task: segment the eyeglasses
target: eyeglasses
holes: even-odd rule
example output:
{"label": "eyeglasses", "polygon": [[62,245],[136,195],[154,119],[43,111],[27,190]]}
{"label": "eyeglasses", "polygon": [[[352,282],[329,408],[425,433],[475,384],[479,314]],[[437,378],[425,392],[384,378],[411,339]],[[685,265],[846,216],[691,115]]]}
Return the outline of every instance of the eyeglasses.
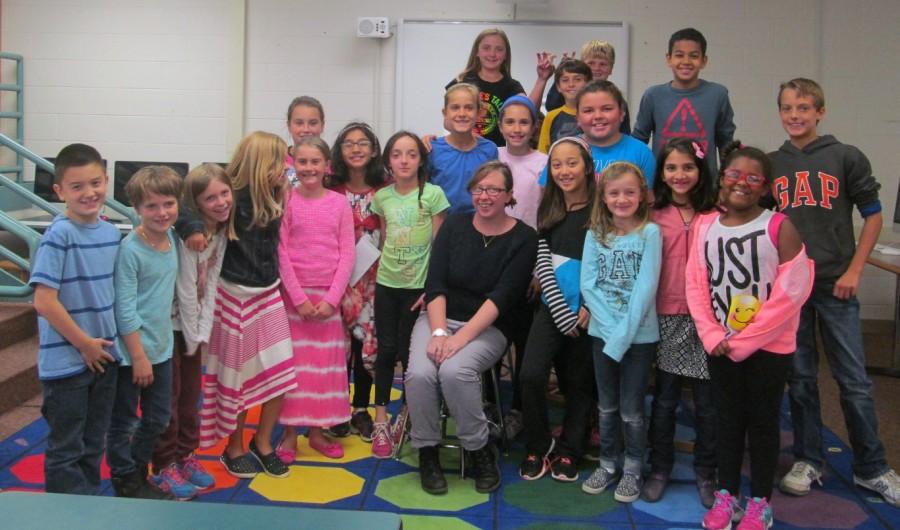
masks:
{"label": "eyeglasses", "polygon": [[750,173],[745,173],[736,169],[728,169],[723,172],[723,176],[726,181],[733,184],[743,180],[748,186],[755,187],[760,187],[764,185],[767,180],[762,176]]}
{"label": "eyeglasses", "polygon": [[486,193],[489,197],[497,197],[500,193],[509,191],[503,188],[491,187],[483,188],[485,187],[477,187],[470,190],[471,195],[475,196],[479,196]]}
{"label": "eyeglasses", "polygon": [[366,148],[371,147],[372,142],[368,140],[364,140],[354,141],[346,140],[341,143],[341,148],[349,150],[355,148],[353,147]]}

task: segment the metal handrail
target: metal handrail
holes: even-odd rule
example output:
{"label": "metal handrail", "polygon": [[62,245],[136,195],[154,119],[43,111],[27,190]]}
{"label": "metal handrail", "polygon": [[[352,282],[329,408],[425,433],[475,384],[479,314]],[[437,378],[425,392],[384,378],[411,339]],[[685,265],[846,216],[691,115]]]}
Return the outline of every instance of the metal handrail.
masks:
{"label": "metal handrail", "polygon": [[[11,261],[24,270],[30,272],[31,270],[31,265],[40,242],[40,234],[36,231],[13,218],[0,210],[0,228],[22,239],[28,247],[29,253],[29,260],[25,260],[4,247],[0,244],[0,252]],[[23,281],[21,285],[0,285],[0,298],[25,298],[31,296],[33,289]]]}
{"label": "metal handrail", "polygon": [[[0,112],[0,118],[16,119],[16,138],[19,143],[24,143],[24,60],[23,55],[6,52],[0,52],[0,60],[10,60],[15,61],[16,65],[15,83],[4,83],[0,84],[0,91],[16,92],[16,107],[14,112]],[[18,182],[22,181],[24,177],[24,163],[21,155],[16,155],[16,165],[12,168],[4,168],[4,172],[12,172],[16,173]]]}
{"label": "metal handrail", "polygon": [[[61,213],[57,207],[39,197],[29,190],[7,177],[0,175],[0,184],[5,185],[15,193],[47,212],[53,215]],[[4,134],[0,133],[0,144],[11,149],[21,156],[29,160],[38,166],[52,174],[56,166]],[[139,218],[132,208],[126,206],[107,195],[105,205],[129,219],[134,227],[140,224]]]}

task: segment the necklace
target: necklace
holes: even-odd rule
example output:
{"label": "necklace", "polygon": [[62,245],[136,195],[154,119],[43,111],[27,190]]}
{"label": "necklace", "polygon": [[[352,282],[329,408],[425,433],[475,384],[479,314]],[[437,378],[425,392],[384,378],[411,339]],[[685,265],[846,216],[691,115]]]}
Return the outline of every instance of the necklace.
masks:
{"label": "necklace", "polygon": [[[676,208],[682,220],[684,227],[686,231],[690,229],[690,225],[692,220],[693,220],[694,214],[693,208],[689,206],[684,206],[676,204]],[[684,213],[683,214],[683,209],[690,212],[690,217],[686,217]]]}
{"label": "necklace", "polygon": [[493,241],[497,236],[498,235],[494,235],[486,238],[484,234],[480,234],[482,238],[484,248],[487,248]]}
{"label": "necklace", "polygon": [[143,226],[139,226],[137,229],[138,234],[144,239],[147,244],[151,246],[155,250],[161,250],[161,246],[165,243],[166,239],[164,239],[156,243],[153,242],[144,230]]}

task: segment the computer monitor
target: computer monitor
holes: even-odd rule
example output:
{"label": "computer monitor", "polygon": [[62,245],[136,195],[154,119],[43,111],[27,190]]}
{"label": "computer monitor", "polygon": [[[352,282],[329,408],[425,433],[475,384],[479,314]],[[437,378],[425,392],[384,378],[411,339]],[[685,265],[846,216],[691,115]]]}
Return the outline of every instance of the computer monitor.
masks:
{"label": "computer monitor", "polygon": [[115,200],[127,206],[132,206],[125,192],[125,186],[135,172],[144,167],[152,165],[159,165],[166,166],[172,169],[182,178],[187,174],[189,167],[187,163],[179,162],[160,162],[138,161],[116,161],[114,168],[114,192],[113,196]]}

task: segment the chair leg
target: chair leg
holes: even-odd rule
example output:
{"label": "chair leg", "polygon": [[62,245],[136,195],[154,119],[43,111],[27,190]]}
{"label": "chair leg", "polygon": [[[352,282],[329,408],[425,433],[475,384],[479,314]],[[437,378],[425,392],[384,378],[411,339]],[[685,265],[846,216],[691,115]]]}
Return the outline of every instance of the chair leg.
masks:
{"label": "chair leg", "polygon": [[504,411],[501,402],[498,372],[496,367],[492,367],[490,371],[494,390],[494,398],[496,403],[498,415],[498,425],[500,432],[500,449],[505,454],[508,452],[509,444],[505,427]]}

